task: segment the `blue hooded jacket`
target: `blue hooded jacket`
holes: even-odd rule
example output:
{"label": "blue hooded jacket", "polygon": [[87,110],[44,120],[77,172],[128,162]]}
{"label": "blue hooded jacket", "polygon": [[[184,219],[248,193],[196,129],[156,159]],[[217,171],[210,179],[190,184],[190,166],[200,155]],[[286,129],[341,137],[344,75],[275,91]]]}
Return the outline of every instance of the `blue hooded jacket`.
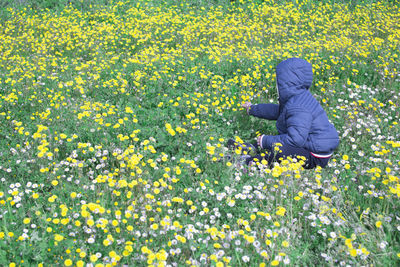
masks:
{"label": "blue hooded jacket", "polygon": [[279,135],[264,135],[261,144],[263,148],[270,149],[277,143],[288,144],[292,146],[304,148],[316,154],[329,154],[333,152],[339,144],[339,138],[338,133],[335,128],[329,121],[326,113],[318,102],[312,95],[309,90],[312,83],[313,76],[312,67],[310,63],[302,59],[296,58],[290,58],[277,65],[276,72],[277,84],[279,96],[279,104],[264,104],[252,105],[248,113],[253,116],[270,120],[277,120],[276,125]]}

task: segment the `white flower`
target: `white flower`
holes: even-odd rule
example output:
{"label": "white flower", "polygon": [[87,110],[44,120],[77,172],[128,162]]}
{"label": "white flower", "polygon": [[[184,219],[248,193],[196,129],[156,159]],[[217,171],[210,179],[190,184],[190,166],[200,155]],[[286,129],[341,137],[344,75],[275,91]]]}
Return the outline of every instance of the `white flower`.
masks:
{"label": "white flower", "polygon": [[316,220],[316,215],[314,214],[312,214],[307,217],[309,220]]}
{"label": "white flower", "polygon": [[245,189],[243,190],[250,191],[252,190],[252,186],[248,185],[247,185],[243,187]]}
{"label": "white flower", "polygon": [[249,262],[250,260],[250,258],[246,255],[244,256],[242,256],[242,260],[245,262]]}
{"label": "white flower", "polygon": [[386,241],[382,241],[379,245],[379,246],[381,249],[385,249],[388,243]]}

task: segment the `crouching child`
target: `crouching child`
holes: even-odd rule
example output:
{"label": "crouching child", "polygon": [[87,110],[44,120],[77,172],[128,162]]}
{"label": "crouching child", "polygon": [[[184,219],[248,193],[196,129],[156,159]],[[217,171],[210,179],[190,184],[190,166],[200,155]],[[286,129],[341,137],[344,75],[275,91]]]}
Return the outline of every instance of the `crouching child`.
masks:
{"label": "crouching child", "polygon": [[[257,154],[246,159],[247,164],[265,159],[270,165],[273,161],[279,161],[290,156],[291,158],[301,157],[304,161],[304,167],[308,169],[314,168],[317,166],[325,167],[328,163],[339,143],[339,138],[338,133],[333,124],[329,121],[326,113],[318,101],[314,98],[309,90],[312,83],[313,77],[312,65],[305,60],[297,58],[290,58],[278,64],[276,71],[276,78],[279,104],[252,104],[248,101],[242,105],[247,111],[249,115],[268,120],[276,120],[276,125],[279,135],[270,135],[264,134],[258,137],[254,148],[258,151],[265,149],[266,152],[262,154]],[[274,150],[275,144],[280,144],[279,150]]]}

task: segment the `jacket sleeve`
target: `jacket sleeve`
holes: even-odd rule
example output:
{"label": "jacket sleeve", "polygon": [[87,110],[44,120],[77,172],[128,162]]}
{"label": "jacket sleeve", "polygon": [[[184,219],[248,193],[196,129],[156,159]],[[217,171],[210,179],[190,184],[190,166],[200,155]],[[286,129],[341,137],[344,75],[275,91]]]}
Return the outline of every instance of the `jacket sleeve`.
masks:
{"label": "jacket sleeve", "polygon": [[279,116],[279,105],[277,104],[259,104],[255,105],[251,105],[249,111],[249,115],[256,116],[254,117],[262,118],[270,120],[276,120]]}
{"label": "jacket sleeve", "polygon": [[292,108],[287,111],[286,119],[287,129],[287,133],[273,136],[269,135],[265,135],[262,139],[262,148],[271,149],[276,143],[280,143],[283,145],[288,144],[292,146],[299,147],[303,147],[308,137],[311,127],[312,121],[312,117],[311,113],[303,108]]}

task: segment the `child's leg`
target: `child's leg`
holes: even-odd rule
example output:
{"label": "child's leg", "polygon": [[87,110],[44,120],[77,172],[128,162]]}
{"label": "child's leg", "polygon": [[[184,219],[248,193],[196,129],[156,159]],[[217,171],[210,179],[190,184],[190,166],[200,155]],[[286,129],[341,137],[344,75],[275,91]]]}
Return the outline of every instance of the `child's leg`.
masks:
{"label": "child's leg", "polygon": [[288,145],[284,145],[279,147],[279,151],[266,151],[264,156],[260,155],[257,155],[247,160],[246,163],[250,164],[250,162],[254,162],[256,161],[261,162],[264,158],[268,163],[271,168],[273,163],[274,162],[280,162],[284,159],[288,157],[297,158],[297,160],[304,160],[304,164],[303,166],[307,169],[315,168],[318,165],[324,167],[326,164],[313,157],[309,151],[303,148],[296,147]]}

